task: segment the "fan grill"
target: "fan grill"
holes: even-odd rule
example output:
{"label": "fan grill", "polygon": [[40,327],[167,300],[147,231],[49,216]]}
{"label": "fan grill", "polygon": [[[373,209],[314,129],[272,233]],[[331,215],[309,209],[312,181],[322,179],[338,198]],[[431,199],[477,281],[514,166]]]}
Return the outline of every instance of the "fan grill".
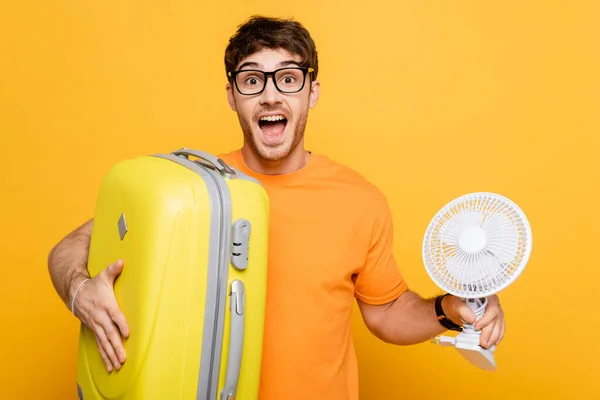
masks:
{"label": "fan grill", "polygon": [[445,291],[464,298],[484,297],[500,291],[517,278],[528,261],[531,244],[531,234],[529,224],[523,212],[511,201],[504,197],[490,193],[475,193],[458,198],[446,205],[432,220],[426,232],[423,244],[423,257],[427,271],[436,284]]}

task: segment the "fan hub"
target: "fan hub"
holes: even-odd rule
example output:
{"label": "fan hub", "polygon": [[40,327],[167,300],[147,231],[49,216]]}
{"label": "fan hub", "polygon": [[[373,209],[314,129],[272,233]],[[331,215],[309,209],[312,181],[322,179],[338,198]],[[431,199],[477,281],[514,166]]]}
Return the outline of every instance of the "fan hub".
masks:
{"label": "fan hub", "polygon": [[487,236],[484,230],[477,226],[467,228],[460,234],[458,243],[461,250],[467,253],[474,254],[480,252],[484,248],[486,244]]}

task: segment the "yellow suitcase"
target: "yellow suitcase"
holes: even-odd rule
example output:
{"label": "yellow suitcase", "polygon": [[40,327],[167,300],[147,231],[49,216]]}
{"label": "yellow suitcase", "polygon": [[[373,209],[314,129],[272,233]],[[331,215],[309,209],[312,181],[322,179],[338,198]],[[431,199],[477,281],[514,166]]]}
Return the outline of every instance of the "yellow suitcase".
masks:
{"label": "yellow suitcase", "polygon": [[118,259],[124,259],[124,267],[114,286],[116,298],[129,323],[130,335],[124,342],[127,360],[119,371],[108,372],[98,350],[94,334],[81,324],[77,365],[77,391],[80,399],[159,400],[257,400],[263,341],[263,326],[266,295],[269,204],[267,195],[261,184],[211,154],[184,148],[170,153],[141,156],[118,163],[109,170],[100,186],[90,247],[88,268],[92,277]]}

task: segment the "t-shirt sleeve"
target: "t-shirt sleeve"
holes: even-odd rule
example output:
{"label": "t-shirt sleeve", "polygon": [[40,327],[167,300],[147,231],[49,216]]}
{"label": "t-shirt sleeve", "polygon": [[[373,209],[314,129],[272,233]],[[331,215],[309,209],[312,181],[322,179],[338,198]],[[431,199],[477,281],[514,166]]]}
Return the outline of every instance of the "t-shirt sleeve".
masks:
{"label": "t-shirt sleeve", "polygon": [[383,194],[378,193],[373,209],[373,219],[370,240],[364,264],[362,268],[355,277],[355,297],[366,303],[375,305],[388,303],[409,289],[400,272],[393,253],[393,222],[390,208]]}

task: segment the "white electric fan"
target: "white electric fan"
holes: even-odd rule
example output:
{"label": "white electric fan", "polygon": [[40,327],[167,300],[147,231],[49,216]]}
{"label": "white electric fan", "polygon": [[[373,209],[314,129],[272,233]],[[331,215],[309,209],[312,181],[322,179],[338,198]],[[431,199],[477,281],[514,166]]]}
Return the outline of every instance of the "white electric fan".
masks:
{"label": "white electric fan", "polygon": [[[443,207],[432,219],[425,233],[422,250],[424,263],[428,273],[437,286],[446,292],[461,298],[474,312],[478,320],[482,317],[487,305],[487,297],[504,289],[520,275],[529,260],[532,244],[532,237],[530,225],[523,211],[514,203],[505,197],[492,193],[480,192],[465,195],[455,199]],[[456,337],[442,336],[432,339],[433,343],[454,347],[470,362],[483,370],[492,371],[496,369],[494,357],[495,345],[487,349],[480,346],[480,332],[475,330],[474,326],[463,321],[463,330]]]}

